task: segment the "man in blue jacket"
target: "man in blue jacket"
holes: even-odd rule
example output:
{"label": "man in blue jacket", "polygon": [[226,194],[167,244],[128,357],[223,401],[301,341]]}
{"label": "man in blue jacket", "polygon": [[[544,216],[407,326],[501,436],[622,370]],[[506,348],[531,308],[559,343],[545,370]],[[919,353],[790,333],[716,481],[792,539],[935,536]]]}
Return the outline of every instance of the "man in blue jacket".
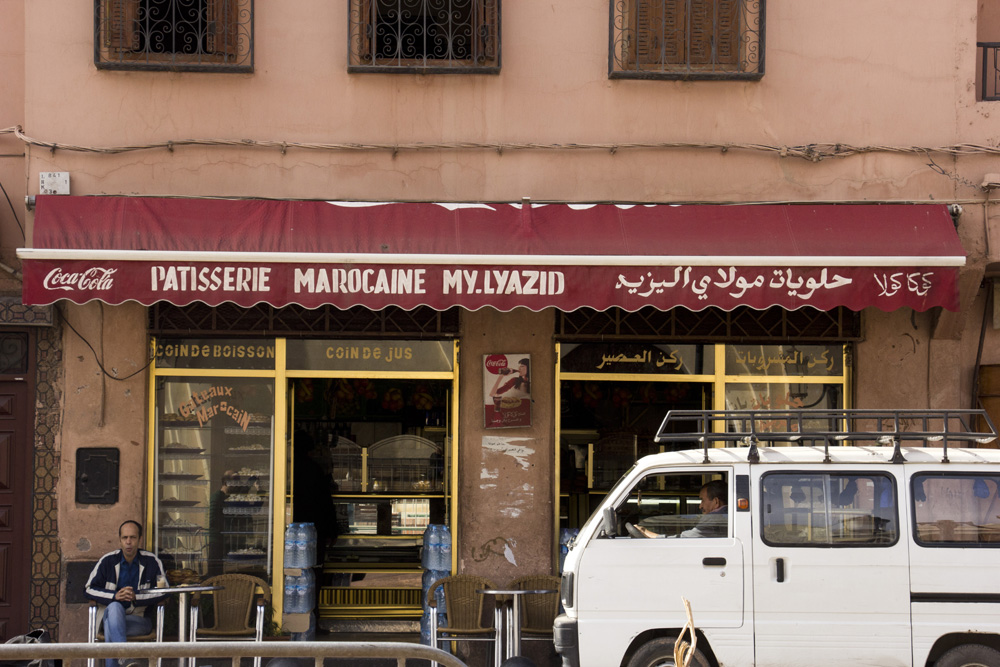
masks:
{"label": "man in blue jacket", "polygon": [[[163,576],[163,583],[167,585],[162,563],[155,554],[138,549],[143,534],[141,524],[132,520],[125,520],[118,529],[121,548],[105,555],[97,562],[87,582],[85,591],[86,597],[106,606],[103,621],[104,634],[106,642],[125,642],[128,636],[147,634],[152,630],[152,619],[144,614],[167,596],[156,591],[158,578]],[[119,667],[119,660],[107,659],[105,667]],[[122,661],[122,665],[129,665],[132,661]]]}

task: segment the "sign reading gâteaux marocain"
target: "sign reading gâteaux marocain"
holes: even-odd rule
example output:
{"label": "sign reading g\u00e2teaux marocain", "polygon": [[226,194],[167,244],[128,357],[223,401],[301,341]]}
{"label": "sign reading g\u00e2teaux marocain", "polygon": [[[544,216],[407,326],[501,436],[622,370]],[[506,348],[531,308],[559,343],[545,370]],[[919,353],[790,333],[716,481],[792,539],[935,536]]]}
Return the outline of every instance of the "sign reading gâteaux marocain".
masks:
{"label": "sign reading g\u00e2teaux marocain", "polygon": [[192,393],[190,399],[181,404],[178,411],[181,418],[189,420],[197,420],[199,426],[204,426],[214,417],[218,415],[225,415],[234,422],[245,433],[252,417],[249,412],[234,404],[233,389],[232,385],[213,385],[207,389]]}
{"label": "sign reading g\u00e2teaux marocain", "polygon": [[922,311],[934,306],[957,307],[957,272],[947,267],[914,267],[664,266],[652,267],[591,266],[383,265],[354,264],[336,265],[288,263],[248,264],[200,262],[187,264],[139,261],[36,260],[24,264],[24,303],[38,306],[64,299],[79,303],[97,299],[112,304],[134,300],[147,305],[160,301],[183,305],[197,301],[216,306],[229,301],[246,307],[263,302],[279,307],[293,303],[312,308],[328,304],[343,308],[361,305],[376,310],[393,305],[408,309],[423,305],[441,309],[460,305],[473,310],[487,305],[505,311],[516,307],[572,309],[621,307],[631,311],[648,305],[663,309],[681,306],[697,311],[710,306],[731,309],[739,306],[831,309],[840,305],[859,310],[872,305],[888,310],[906,306]]}

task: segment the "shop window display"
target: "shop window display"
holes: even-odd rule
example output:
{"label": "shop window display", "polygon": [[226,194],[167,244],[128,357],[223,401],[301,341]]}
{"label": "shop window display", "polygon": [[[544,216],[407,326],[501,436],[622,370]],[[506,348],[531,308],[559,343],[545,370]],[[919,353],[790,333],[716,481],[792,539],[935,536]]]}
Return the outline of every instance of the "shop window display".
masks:
{"label": "shop window display", "polygon": [[269,380],[227,377],[174,377],[157,379],[156,395],[154,517],[154,549],[161,555],[174,583],[182,583],[225,572],[245,572],[267,577],[271,568],[271,556],[274,383]]}
{"label": "shop window display", "polygon": [[560,528],[574,529],[583,524],[616,481],[641,457],[673,449],[701,446],[696,442],[663,444],[654,442],[654,436],[668,410],[844,408],[847,374],[843,344],[675,344],[625,341],[607,343],[573,343],[560,345],[559,390],[560,492]]}

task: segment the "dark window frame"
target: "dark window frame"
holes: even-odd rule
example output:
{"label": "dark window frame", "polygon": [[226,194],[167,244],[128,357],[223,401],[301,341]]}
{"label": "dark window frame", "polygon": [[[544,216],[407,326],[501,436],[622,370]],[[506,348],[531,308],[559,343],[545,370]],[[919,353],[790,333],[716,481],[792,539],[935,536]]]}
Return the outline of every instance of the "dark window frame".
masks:
{"label": "dark window frame", "polygon": [[661,79],[668,80],[760,80],[764,74],[765,16],[766,0],[610,0],[609,41],[609,78]]}
{"label": "dark window frame", "polygon": [[[197,7],[188,0],[94,0],[94,65],[101,70],[177,71],[233,73],[251,73],[254,69],[254,0],[197,0]],[[170,40],[170,47],[166,46],[163,40]]]}
{"label": "dark window frame", "polygon": [[[501,0],[348,0],[348,73],[499,74],[501,63]],[[469,25],[451,23],[452,9],[469,14]],[[396,42],[392,42],[392,34],[399,36]]]}
{"label": "dark window frame", "polygon": [[1000,42],[994,41],[987,42],[977,42],[977,48],[980,53],[980,75],[977,88],[978,97],[979,101],[1000,101]]}
{"label": "dark window frame", "polygon": [[665,311],[648,306],[634,312],[615,307],[602,311],[582,307],[573,311],[555,311],[555,339],[564,342],[578,342],[619,340],[692,341],[699,343],[758,342],[772,344],[777,340],[801,342],[849,342],[862,340],[862,313],[839,307],[826,311],[806,306],[793,311],[778,307],[760,310],[742,306],[730,311],[712,307],[699,311],[691,311],[679,306]]}

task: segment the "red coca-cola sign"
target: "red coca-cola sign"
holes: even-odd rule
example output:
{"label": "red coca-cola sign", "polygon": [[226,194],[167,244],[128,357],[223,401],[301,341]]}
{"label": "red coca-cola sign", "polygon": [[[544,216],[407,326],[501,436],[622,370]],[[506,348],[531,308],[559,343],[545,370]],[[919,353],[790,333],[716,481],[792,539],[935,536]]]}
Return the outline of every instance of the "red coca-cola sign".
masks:
{"label": "red coca-cola sign", "polygon": [[69,291],[107,291],[113,288],[114,282],[113,276],[116,272],[117,268],[102,268],[94,267],[76,272],[66,272],[61,267],[57,267],[48,272],[43,281],[43,286],[47,289],[55,289]]}

